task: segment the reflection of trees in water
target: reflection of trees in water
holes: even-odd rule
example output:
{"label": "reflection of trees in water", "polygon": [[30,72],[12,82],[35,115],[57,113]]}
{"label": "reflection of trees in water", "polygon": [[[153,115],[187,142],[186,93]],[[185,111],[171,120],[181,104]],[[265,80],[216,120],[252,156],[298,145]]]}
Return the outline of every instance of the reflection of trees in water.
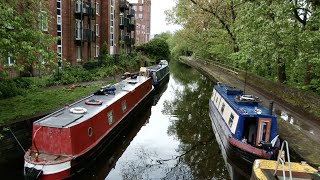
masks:
{"label": "reflection of trees in water", "polygon": [[[185,81],[183,90],[175,90],[173,101],[165,101],[163,113],[171,116],[170,120],[171,124],[168,130],[168,135],[174,135],[181,143],[177,151],[182,154],[176,164],[167,175],[167,179],[173,179],[186,172],[183,171],[190,168],[189,179],[211,179],[214,177],[218,179],[230,179],[218,145],[214,138],[214,135],[208,113],[209,110],[208,103],[212,91],[213,85],[207,78],[189,70],[182,68],[177,75],[174,71],[172,73],[174,78],[180,79],[192,75],[192,81]],[[184,74],[186,76],[180,76]]]}

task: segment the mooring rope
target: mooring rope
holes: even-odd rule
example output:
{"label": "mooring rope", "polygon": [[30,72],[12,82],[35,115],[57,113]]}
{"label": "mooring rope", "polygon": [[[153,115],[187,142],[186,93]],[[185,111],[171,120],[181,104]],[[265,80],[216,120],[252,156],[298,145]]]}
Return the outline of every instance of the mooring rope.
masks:
{"label": "mooring rope", "polygon": [[10,127],[8,127],[8,128],[17,142],[24,152],[27,152],[25,150],[17,138],[12,131]]}

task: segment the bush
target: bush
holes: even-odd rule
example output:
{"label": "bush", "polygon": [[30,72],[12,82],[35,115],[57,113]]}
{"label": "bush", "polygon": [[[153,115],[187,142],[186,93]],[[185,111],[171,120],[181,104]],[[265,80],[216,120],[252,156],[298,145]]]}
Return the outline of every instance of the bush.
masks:
{"label": "bush", "polygon": [[[0,83],[0,99],[3,99],[16,96],[18,95],[22,95],[24,91],[24,88],[21,88],[22,85],[23,87],[23,79],[22,81],[14,79],[15,80],[12,79],[8,80],[2,80]],[[18,84],[16,83],[17,81],[18,83]],[[20,87],[18,87],[19,85]]]}

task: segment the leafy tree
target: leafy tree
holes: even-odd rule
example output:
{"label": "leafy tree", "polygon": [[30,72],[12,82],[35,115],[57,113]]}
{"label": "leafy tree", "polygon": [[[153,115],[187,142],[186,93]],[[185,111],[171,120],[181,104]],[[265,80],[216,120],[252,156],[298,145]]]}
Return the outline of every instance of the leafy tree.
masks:
{"label": "leafy tree", "polygon": [[8,57],[15,58],[15,68],[20,71],[23,71],[35,67],[40,69],[50,65],[56,65],[57,59],[56,53],[50,50],[55,39],[47,33],[42,31],[48,28],[49,19],[50,15],[47,10],[47,1],[41,0],[22,0],[18,1],[0,1],[0,49],[1,58],[5,63]]}
{"label": "leafy tree", "polygon": [[156,38],[145,44],[141,45],[136,48],[136,50],[142,52],[148,56],[153,59],[158,63],[161,59],[165,59],[168,60],[170,55],[169,45],[168,44],[165,39],[161,38]]}

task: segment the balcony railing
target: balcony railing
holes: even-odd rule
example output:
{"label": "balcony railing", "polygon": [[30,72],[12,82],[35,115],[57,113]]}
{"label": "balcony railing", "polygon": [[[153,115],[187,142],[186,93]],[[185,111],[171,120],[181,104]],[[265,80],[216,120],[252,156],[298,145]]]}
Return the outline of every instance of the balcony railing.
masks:
{"label": "balcony railing", "polygon": [[79,43],[80,42],[95,42],[96,40],[96,36],[95,31],[94,31],[90,29],[84,29],[81,33],[81,30],[80,29],[76,29],[75,34],[75,41]]}
{"label": "balcony railing", "polygon": [[121,0],[120,3],[120,11],[123,12],[124,12],[124,11],[129,9],[129,3],[125,0]]}
{"label": "balcony railing", "polygon": [[76,3],[75,6],[75,15],[76,19],[80,19],[82,15],[83,16],[87,16],[91,18],[91,19],[95,19],[96,17],[96,10],[91,4],[87,3]]}
{"label": "balcony railing", "polygon": [[129,24],[127,31],[135,31],[135,24]]}
{"label": "balcony railing", "polygon": [[127,16],[130,18],[135,16],[135,10],[134,9],[130,9],[128,12]]}
{"label": "balcony railing", "polygon": [[130,37],[129,35],[125,35],[124,38],[125,45],[126,44],[128,45],[131,44]]}

